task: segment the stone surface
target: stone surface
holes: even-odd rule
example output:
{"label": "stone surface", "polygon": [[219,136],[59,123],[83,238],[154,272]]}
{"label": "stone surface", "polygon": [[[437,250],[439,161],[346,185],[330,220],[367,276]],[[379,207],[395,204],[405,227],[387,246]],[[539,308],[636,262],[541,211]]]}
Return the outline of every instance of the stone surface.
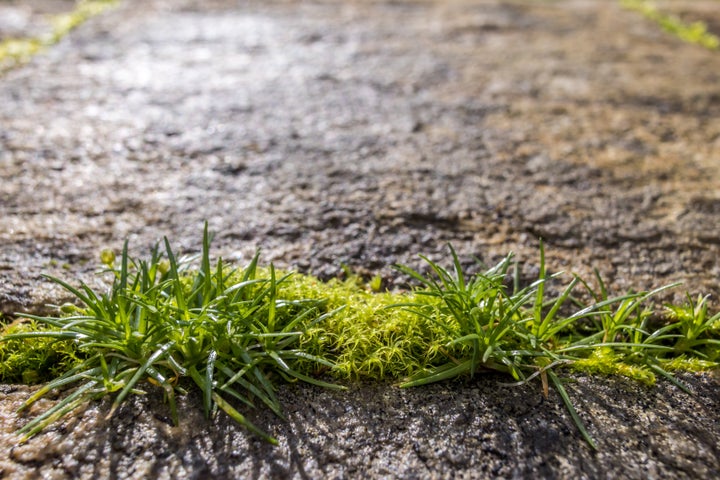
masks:
{"label": "stone surface", "polygon": [[[244,262],[260,246],[265,260],[327,278],[341,274],[343,263],[368,276],[380,272],[389,287],[405,282],[388,267],[397,262],[418,265],[417,253],[443,260],[450,241],[469,264],[473,255],[488,263],[514,250],[528,279],[537,271],[538,237],[545,239],[549,268],[590,276],[597,267],[613,291],[644,290],[679,280],[686,284],[660,300],[682,300],[685,291],[718,295],[720,236],[720,120],[720,55],[681,42],[613,2],[573,0],[554,2],[472,0],[426,1],[130,1],[93,20],[29,64],[2,76],[0,87],[0,312],[43,312],[66,297],[40,276],[44,273],[99,284],[95,273],[101,248],[120,248],[125,237],[138,255],[166,234],[180,250],[198,251],[204,219],[216,233],[217,254]],[[583,379],[569,387],[602,450],[593,455],[576,433],[557,396],[544,401],[536,385],[499,389],[496,378],[483,378],[403,392],[387,385],[361,385],[342,395],[294,385],[282,391],[289,423],[257,415],[281,440],[281,448],[271,449],[220,417],[208,425],[190,397],[183,429],[169,429],[157,396],[132,404],[110,421],[102,420],[103,405],[92,405],[83,416],[12,451],[0,466],[0,473],[11,478],[144,477],[222,478],[229,474],[264,477],[411,477],[706,478],[719,475],[717,378],[689,377],[698,394],[692,398],[663,383],[651,390],[619,380]],[[3,386],[3,447],[13,445],[8,431],[24,421],[9,412],[27,393],[25,387]],[[718,24],[711,0],[672,2],[682,16]]]}
{"label": "stone surface", "polygon": [[[250,415],[255,423],[277,436],[280,446],[274,447],[251,436],[222,415],[210,422],[204,419],[198,398],[185,398],[180,406],[183,428],[170,427],[167,407],[159,403],[160,394],[130,401],[110,421],[104,420],[110,402],[93,405],[81,415],[21,446],[10,447],[8,456],[0,460],[0,471],[9,478],[34,478],[40,471],[48,478],[520,478],[714,478],[720,470],[718,441],[720,424],[705,422],[718,416],[717,380],[706,377],[686,377],[697,394],[692,398],[664,382],[651,389],[623,379],[582,378],[568,387],[601,450],[594,453],[581,441],[554,391],[546,401],[537,386],[501,387],[506,378],[490,376],[471,381],[459,381],[406,390],[383,384],[357,384],[348,392],[335,392],[297,385],[281,389],[281,401],[288,418],[286,423],[268,414]],[[25,387],[2,386],[0,398],[4,405],[17,405],[28,393]],[[6,445],[16,438],[10,434],[23,420],[3,418],[0,440]]]}
{"label": "stone surface", "polygon": [[52,29],[52,16],[71,11],[75,3],[71,0],[43,0],[39,1],[7,0],[0,0],[0,40],[26,38],[37,38],[50,33]]}

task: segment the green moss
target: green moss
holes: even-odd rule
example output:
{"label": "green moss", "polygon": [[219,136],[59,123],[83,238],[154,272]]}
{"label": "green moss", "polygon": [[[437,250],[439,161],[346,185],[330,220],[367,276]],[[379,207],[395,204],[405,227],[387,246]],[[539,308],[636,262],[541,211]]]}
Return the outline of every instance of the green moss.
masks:
{"label": "green moss", "polygon": [[301,348],[315,355],[320,355],[332,361],[335,365],[332,373],[339,377],[351,379],[366,378],[400,378],[436,363],[444,344],[450,340],[436,325],[407,311],[390,307],[410,300],[413,295],[406,293],[372,293],[372,286],[359,285],[355,278],[344,282],[335,280],[325,283],[308,276],[296,276],[280,291],[289,298],[316,298],[325,300],[327,310],[341,309],[322,323],[310,328],[301,340]]}
{"label": "green moss", "polygon": [[[36,338],[17,339],[0,342],[0,382],[7,383],[15,383],[34,384],[48,381],[60,376],[79,362],[78,353],[72,342],[45,337],[34,337]],[[14,322],[3,327],[0,336],[36,332],[44,328],[32,319]]]}
{"label": "green moss", "polygon": [[46,34],[32,38],[11,38],[0,41],[0,71],[25,63],[44,49],[57,43],[70,32],[92,17],[101,13],[116,4],[119,0],[80,0],[73,11],[55,15],[50,19],[51,29]]}
{"label": "green moss", "polygon": [[624,356],[616,354],[612,348],[606,347],[601,347],[594,350],[588,357],[579,359],[569,364],[573,370],[589,374],[616,375],[623,376],[648,385],[654,385],[656,381],[656,377],[646,366],[640,365],[634,365],[628,361]]}
{"label": "green moss", "polygon": [[621,5],[625,8],[639,12],[649,19],[653,21],[666,31],[686,42],[694,44],[700,45],[710,50],[716,50],[720,49],[720,38],[707,30],[707,25],[702,22],[686,23],[679,18],[673,15],[662,13],[651,0],[620,0]]}
{"label": "green moss", "polygon": [[697,358],[689,358],[684,356],[677,357],[661,361],[662,368],[671,372],[692,372],[696,373],[714,370],[718,368],[718,363],[713,361],[705,360]]}

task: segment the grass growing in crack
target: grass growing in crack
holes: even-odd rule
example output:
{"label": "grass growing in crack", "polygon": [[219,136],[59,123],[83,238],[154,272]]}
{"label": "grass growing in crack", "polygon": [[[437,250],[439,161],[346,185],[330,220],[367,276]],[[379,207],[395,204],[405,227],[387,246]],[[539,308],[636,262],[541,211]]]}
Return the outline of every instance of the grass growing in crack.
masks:
{"label": "grass growing in crack", "polygon": [[[456,252],[451,248],[453,263],[452,272],[425,258],[435,276],[426,276],[406,267],[399,268],[426,287],[419,293],[441,300],[432,306],[410,303],[403,305],[418,316],[438,324],[447,334],[450,339],[447,346],[461,345],[466,347],[463,356],[448,356],[448,360],[443,364],[415,374],[402,383],[401,387],[411,387],[444,380],[466,374],[472,376],[479,371],[497,371],[511,375],[520,385],[539,375],[542,381],[543,393],[547,397],[549,381],[553,383],[582,435],[592,447],[596,448],[595,442],[587,432],[564,388],[561,380],[552,369],[572,360],[555,352],[557,334],[575,322],[594,313],[594,308],[587,308],[567,318],[558,318],[557,313],[569,296],[577,280],[573,280],[560,296],[548,303],[544,297],[545,276],[544,251],[541,245],[541,265],[539,279],[527,287],[508,292],[504,280],[511,265],[511,255],[485,273],[466,278]],[[544,312],[545,305],[550,305],[549,311]]]}
{"label": "grass growing in crack", "polygon": [[[246,268],[234,268],[220,259],[210,262],[210,235],[205,227],[201,254],[196,258],[177,258],[166,238],[162,249],[155,247],[147,260],[132,260],[125,245],[118,263],[109,251],[101,256],[114,280],[107,294],[98,294],[85,285],[76,288],[61,280],[53,279],[76,296],[83,306],[63,305],[64,317],[22,316],[0,340],[0,357],[17,359],[3,371],[6,379],[21,378],[54,349],[65,361],[48,374],[58,375],[23,404],[23,410],[53,389],[69,389],[69,394],[54,407],[29,422],[21,431],[29,437],[89,400],[114,396],[110,416],[129,395],[157,387],[163,392],[176,422],[175,396],[187,387],[201,391],[206,416],[221,410],[267,441],[275,441],[248,421],[237,408],[259,404],[282,416],[274,388],[279,379],[300,380],[331,388],[343,388],[317,379],[325,373],[340,379],[400,379],[400,387],[411,387],[492,370],[508,375],[518,386],[539,379],[540,393],[548,397],[551,385],[557,392],[585,440],[594,447],[560,375],[568,369],[594,374],[623,375],[651,385],[659,374],[686,390],[672,372],[717,369],[720,353],[720,315],[708,315],[707,296],[667,308],[664,315],[651,309],[653,297],[675,284],[648,292],[611,296],[598,274],[594,286],[574,275],[561,290],[547,288],[564,277],[546,274],[544,247],[540,247],[539,278],[521,289],[517,270],[512,286],[508,280],[515,265],[512,255],[480,274],[468,276],[452,246],[450,269],[425,258],[430,273],[426,275],[407,267],[397,267],[418,285],[412,292],[377,292],[377,279],[366,285],[356,277],[324,283],[308,275],[294,275],[259,266],[257,254]],[[593,300],[584,306],[575,299],[577,289],[584,289]]]}
{"label": "grass growing in crack", "polygon": [[[669,306],[671,321],[655,329],[651,328],[652,313],[647,302],[656,294],[678,285],[669,285],[649,292],[610,297],[600,276],[596,273],[600,291],[596,291],[576,275],[555,298],[546,298],[545,285],[554,278],[546,275],[544,249],[541,243],[539,279],[521,290],[516,279],[514,290],[510,293],[504,283],[511,264],[511,256],[482,274],[466,278],[456,253],[451,246],[452,272],[425,258],[434,275],[426,276],[404,266],[399,269],[416,280],[424,287],[417,294],[439,299],[434,303],[408,303],[401,305],[420,317],[441,327],[449,338],[446,347],[465,346],[462,354],[447,355],[446,362],[418,372],[402,383],[402,387],[418,386],[480,371],[496,371],[511,375],[520,385],[540,376],[543,394],[547,397],[550,383],[554,386],[580,432],[591,447],[597,448],[576,411],[560,377],[554,370],[566,365],[587,373],[620,374],[651,385],[655,380],[655,374],[661,375],[690,394],[688,388],[676,379],[669,370],[685,367],[693,369],[716,368],[720,343],[720,314],[710,317],[707,313],[707,296],[683,306]],[[595,299],[594,303],[580,308],[570,315],[562,316],[558,313],[573,300],[571,294],[578,284],[585,286]]]}

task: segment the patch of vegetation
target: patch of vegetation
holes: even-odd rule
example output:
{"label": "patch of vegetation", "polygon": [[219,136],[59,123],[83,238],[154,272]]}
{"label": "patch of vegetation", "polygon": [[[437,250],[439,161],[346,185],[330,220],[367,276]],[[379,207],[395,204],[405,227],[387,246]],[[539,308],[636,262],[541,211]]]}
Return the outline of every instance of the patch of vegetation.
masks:
{"label": "patch of vegetation", "polygon": [[[516,273],[513,290],[509,290],[504,283],[511,265],[511,255],[483,274],[466,278],[456,253],[451,247],[453,266],[451,271],[427,259],[434,276],[424,276],[406,267],[400,269],[425,286],[415,293],[439,300],[431,304],[407,303],[407,307],[418,316],[440,326],[446,334],[447,346],[460,348],[447,356],[444,363],[416,373],[402,383],[403,387],[417,386],[462,375],[491,370],[511,375],[519,385],[540,377],[543,395],[548,396],[549,383],[555,387],[584,438],[594,448],[595,443],[584,427],[556,371],[558,367],[567,366],[582,372],[623,375],[648,384],[655,383],[655,374],[659,374],[687,390],[664,366],[664,362],[671,362],[691,351],[692,359],[708,362],[693,364],[697,368],[717,366],[720,316],[708,317],[705,298],[687,306],[672,308],[675,320],[657,328],[651,328],[650,321],[654,316],[648,305],[648,299],[675,284],[649,292],[610,297],[601,279],[597,273],[598,293],[576,275],[555,298],[546,298],[546,283],[560,275],[546,276],[544,248],[541,243],[539,278],[529,286],[520,289]],[[585,287],[595,299],[595,304],[577,307],[568,316],[559,314],[575,303],[572,293],[578,285]]]}
{"label": "patch of vegetation", "polygon": [[[64,307],[66,315],[58,318],[20,315],[50,327],[4,335],[3,342],[42,338],[72,341],[80,355],[77,364],[43,387],[22,405],[23,410],[54,389],[75,386],[74,391],[53,407],[24,426],[20,431],[27,438],[89,401],[114,394],[110,417],[129,394],[143,393],[140,384],[160,387],[169,403],[173,420],[178,423],[175,399],[176,392],[185,393],[179,378],[187,378],[203,393],[204,409],[207,416],[219,409],[258,435],[273,443],[273,439],[253,425],[230,404],[232,399],[252,407],[257,400],[282,417],[274,386],[277,378],[300,380],[330,388],[344,388],[308,376],[292,367],[294,360],[331,367],[332,363],[295,347],[304,332],[335,312],[321,312],[321,300],[279,297],[279,288],[290,278],[290,274],[278,275],[271,264],[265,277],[258,277],[257,256],[244,270],[229,269],[220,258],[214,266],[209,262],[210,237],[206,225],[199,268],[188,270],[189,261],[178,261],[166,238],[164,256],[156,246],[147,261],[136,261],[128,256],[126,241],[119,264],[111,252],[104,252],[102,258],[115,279],[108,293],[98,294],[84,284],[76,288],[57,278],[48,277],[69,291],[84,305],[80,308]],[[34,357],[24,356],[28,363],[20,368],[26,372]]]}
{"label": "patch of vegetation", "polygon": [[70,32],[92,17],[99,14],[118,3],[119,0],[80,0],[72,12],[54,15],[50,20],[51,27],[50,31],[41,36],[28,38],[11,38],[0,41],[0,71],[25,63],[42,50],[57,43]]}
{"label": "patch of vegetation", "polygon": [[[555,296],[549,296],[549,283],[562,279],[561,274],[547,275],[542,245],[538,279],[522,288],[512,254],[479,275],[467,275],[452,247],[450,269],[426,259],[429,275],[401,266],[397,268],[418,285],[412,292],[379,292],[377,278],[368,285],[356,277],[322,282],[311,276],[286,273],[258,265],[257,254],[246,268],[236,268],[221,259],[210,262],[210,237],[206,224],[200,256],[178,258],[165,238],[163,250],[156,246],[145,261],[129,257],[126,243],[119,261],[112,252],[103,252],[102,260],[114,282],[106,293],[97,293],[83,283],[78,287],[48,276],[76,296],[81,306],[64,305],[58,318],[23,315],[0,338],[0,357],[17,359],[3,367],[3,379],[34,381],[44,374],[54,378],[23,404],[23,410],[52,390],[73,388],[60,402],[22,427],[26,439],[85,403],[111,394],[114,398],[110,416],[129,395],[157,389],[164,393],[176,422],[175,396],[187,387],[202,391],[206,416],[221,410],[268,442],[275,440],[250,423],[233,405],[263,405],[283,417],[275,392],[278,380],[303,381],[330,388],[344,388],[322,380],[328,375],[338,379],[396,379],[405,388],[488,371],[501,372],[521,385],[538,379],[542,394],[547,396],[551,386],[557,391],[588,444],[596,446],[574,408],[559,373],[565,368],[592,374],[621,375],[652,385],[659,375],[687,390],[672,374],[676,371],[717,369],[720,356],[720,315],[708,315],[706,296],[659,312],[652,310],[651,297],[675,285],[648,292],[611,296],[598,275],[594,286],[574,275]],[[576,297],[578,288],[594,300],[582,305]],[[49,351],[63,360],[47,370]]]}
{"label": "patch of vegetation", "polygon": [[636,11],[640,13],[660,26],[666,31],[686,42],[700,45],[711,50],[720,50],[720,38],[708,31],[707,26],[704,22],[699,22],[687,23],[676,16],[661,12],[653,2],[649,0],[620,0],[621,5],[625,8]]}
{"label": "patch of vegetation", "polygon": [[[79,361],[77,349],[72,342],[46,337],[35,337],[24,339],[11,339],[0,343],[0,383],[12,383],[35,384],[57,377],[63,374]],[[30,319],[19,319],[0,328],[0,336],[17,335],[38,331],[46,327]]]}

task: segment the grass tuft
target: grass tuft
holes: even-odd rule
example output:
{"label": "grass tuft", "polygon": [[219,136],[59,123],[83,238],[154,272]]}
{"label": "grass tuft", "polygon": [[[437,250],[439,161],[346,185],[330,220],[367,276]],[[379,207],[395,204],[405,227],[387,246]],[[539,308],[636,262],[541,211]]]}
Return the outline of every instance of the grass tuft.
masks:
{"label": "grass tuft", "polygon": [[177,381],[179,377],[188,377],[203,394],[205,415],[209,417],[219,409],[261,437],[274,443],[274,439],[252,424],[231,405],[230,398],[253,408],[259,401],[281,417],[281,408],[274,392],[277,379],[298,380],[338,389],[343,387],[321,381],[293,368],[295,359],[332,367],[328,361],[296,348],[302,332],[332,315],[332,311],[320,312],[320,302],[312,299],[284,299],[277,292],[292,275],[278,276],[271,264],[267,276],[258,276],[257,255],[245,269],[228,271],[221,259],[212,267],[209,254],[210,234],[205,226],[200,268],[193,270],[177,259],[167,239],[162,254],[156,246],[147,261],[136,261],[129,256],[126,241],[118,266],[110,254],[102,256],[115,280],[107,293],[99,294],[83,283],[77,288],[57,278],[47,277],[72,293],[84,305],[76,314],[57,318],[22,315],[39,325],[36,331],[10,332],[2,338],[3,343],[35,338],[72,341],[84,359],[41,389],[21,406],[23,411],[53,389],[73,386],[75,390],[47,412],[32,420],[20,430],[26,439],[88,401],[110,395],[114,396],[110,417],[130,394],[143,394],[148,387],[159,386],[166,396],[174,422],[178,423],[175,395],[183,392]]}

